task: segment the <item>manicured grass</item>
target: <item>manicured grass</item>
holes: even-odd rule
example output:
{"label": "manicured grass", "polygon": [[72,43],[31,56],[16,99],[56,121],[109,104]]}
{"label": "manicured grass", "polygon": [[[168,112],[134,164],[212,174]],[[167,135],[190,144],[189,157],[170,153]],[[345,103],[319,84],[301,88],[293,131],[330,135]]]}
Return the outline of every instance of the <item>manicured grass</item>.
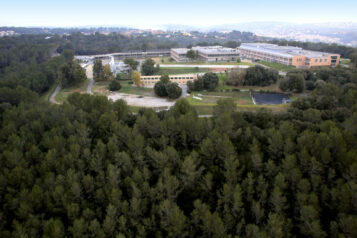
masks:
{"label": "manicured grass", "polygon": [[[263,109],[267,109],[268,110],[276,113],[285,111],[288,109],[289,105],[287,104],[283,104],[281,105],[271,105],[267,106],[261,105],[237,105],[236,110],[236,111],[245,112],[256,112]],[[212,115],[214,108],[215,105],[192,105],[196,110],[199,115]]]}
{"label": "manicured grass", "polygon": [[213,111],[214,105],[192,105],[196,110],[199,115],[212,115],[213,113]]}
{"label": "manicured grass", "polygon": [[[252,105],[253,103],[252,99],[251,98],[250,92],[233,92],[235,91],[227,92],[209,92],[204,91],[200,92],[193,92],[187,99],[191,105],[216,105],[218,100],[221,99],[231,99],[238,104],[247,105]],[[195,96],[200,98],[203,100],[196,99],[192,97]]]}
{"label": "manicured grass", "polygon": [[[262,109],[267,109],[273,112],[279,112],[288,110],[289,104],[273,105],[254,105],[253,101],[252,101],[250,89],[253,87],[245,87],[248,88],[244,91],[233,91],[234,89],[238,89],[237,87],[227,86],[226,92],[221,89],[218,91],[207,91],[193,92],[187,99],[190,104],[197,109],[199,115],[208,115],[212,114],[214,106],[216,106],[219,99],[231,99],[235,102],[237,107],[236,111],[245,111],[254,112],[258,111]],[[268,87],[261,87],[259,88],[265,91],[275,91],[276,86],[270,86]],[[291,100],[295,100],[300,96],[295,94]],[[224,77],[220,77],[220,83],[224,83]],[[196,99],[192,97],[195,96],[200,98],[203,100]],[[270,87],[273,90],[269,90]]]}
{"label": "manicured grass", "polygon": [[79,84],[79,85],[66,88],[63,89],[56,95],[55,100],[60,103],[63,103],[67,98],[70,94],[77,92],[82,93],[86,93],[90,79],[87,78],[86,80]]}
{"label": "manicured grass", "polygon": [[[126,80],[124,81],[120,81],[122,88],[115,92],[121,93],[132,94],[146,96],[152,96],[154,95],[153,88],[137,87],[133,84],[129,84],[130,80]],[[106,97],[109,93],[108,87],[110,83],[111,82],[97,82],[92,86],[92,91],[94,95],[106,95]]]}
{"label": "manicured grass", "polygon": [[168,75],[177,74],[186,74],[195,73],[210,72],[210,69],[208,68],[204,68],[186,67],[181,68],[173,67],[164,67],[166,68],[161,67],[159,73],[157,74],[170,74]]}
{"label": "manicured grass", "polygon": [[341,64],[348,64],[346,65],[350,64],[351,61],[349,60],[351,59],[341,58]]}
{"label": "manicured grass", "polygon": [[116,92],[131,94],[141,95],[146,96],[153,96],[154,94],[153,90],[152,88],[138,87],[134,86],[136,85],[130,84],[128,83],[132,81],[120,81],[122,88],[118,91]]}
{"label": "manicured grass", "polygon": [[243,65],[254,66],[254,64],[249,62],[243,62],[239,63],[235,62],[209,62],[196,60],[188,62],[178,62],[171,60],[170,61],[170,57],[163,57],[161,58],[153,58],[154,61],[158,64],[162,64],[183,65],[187,64],[188,65],[193,65],[191,64],[198,65]]}
{"label": "manicured grass", "polygon": [[282,104],[278,105],[237,105],[237,111],[249,111],[254,112],[258,111],[262,109],[267,109],[272,111],[273,112],[280,112],[285,111],[288,109],[290,104]]}
{"label": "manicured grass", "polygon": [[291,70],[296,69],[296,67],[291,65],[289,66],[285,65],[272,62],[263,61],[259,61],[256,63],[264,65],[276,70],[280,71],[287,72]]}

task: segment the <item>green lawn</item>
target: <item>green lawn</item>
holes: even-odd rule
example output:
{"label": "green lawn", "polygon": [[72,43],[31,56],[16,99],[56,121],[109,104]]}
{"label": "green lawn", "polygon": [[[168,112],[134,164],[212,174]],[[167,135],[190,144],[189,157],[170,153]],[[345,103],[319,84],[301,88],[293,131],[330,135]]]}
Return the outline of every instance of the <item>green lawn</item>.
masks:
{"label": "green lawn", "polygon": [[351,62],[350,59],[345,58],[341,58],[341,64],[349,64]]}
{"label": "green lawn", "polygon": [[[146,96],[153,96],[153,88],[137,87],[132,84],[128,83],[132,81],[130,80],[126,80],[124,81],[120,81],[120,83],[122,87],[119,91],[116,92],[121,93],[123,93],[139,95]],[[93,86],[92,91],[94,95],[108,95],[109,93],[108,87],[110,83],[111,82],[106,82],[102,81],[104,82],[96,82]]]}
{"label": "green lawn", "polygon": [[178,62],[170,60],[170,57],[163,57],[161,58],[154,58],[154,61],[158,64],[169,64],[173,65],[177,64],[182,65],[182,64],[193,65],[191,64],[198,65],[243,65],[254,66],[254,64],[249,62],[243,62],[239,63],[235,62],[209,62],[196,60],[188,62]]}
{"label": "green lawn", "polygon": [[[245,112],[256,112],[263,109],[267,109],[273,112],[280,112],[285,111],[287,110],[289,106],[288,104],[274,105],[270,105],[266,106],[262,105],[241,105],[237,104],[236,111]],[[215,105],[192,105],[196,110],[199,115],[212,115],[213,111]]]}
{"label": "green lawn", "polygon": [[[230,99],[234,100],[237,104],[246,105],[252,105],[253,103],[251,97],[250,92],[233,92],[235,91],[227,92],[213,92],[203,91],[201,92],[194,92],[186,99],[193,105],[212,105],[210,106],[216,105],[218,100],[221,99]],[[196,99],[192,97],[195,96],[200,98],[203,100]]]}
{"label": "green lawn", "polygon": [[118,92],[122,93],[133,94],[147,96],[153,96],[153,90],[152,88],[138,87],[137,87],[132,84],[130,84],[128,83],[132,81],[120,81],[122,87]]}
{"label": "green lawn", "polygon": [[263,61],[259,61],[256,63],[264,65],[276,70],[280,71],[287,72],[293,69],[296,69],[296,67],[292,65],[289,66],[285,65],[272,62]]}
{"label": "green lawn", "polygon": [[213,111],[214,105],[192,105],[196,110],[199,115],[212,115],[213,113]]}
{"label": "green lawn", "polygon": [[159,73],[157,74],[170,74],[168,75],[176,74],[182,74],[199,73],[210,72],[210,69],[208,68],[204,68],[186,67],[181,68],[175,67],[164,67],[166,68],[161,67]]}
{"label": "green lawn", "polygon": [[82,93],[86,93],[90,79],[87,78],[86,80],[79,84],[79,85],[66,88],[64,88],[56,95],[55,100],[60,103],[63,103],[67,98],[70,94],[77,92]]}

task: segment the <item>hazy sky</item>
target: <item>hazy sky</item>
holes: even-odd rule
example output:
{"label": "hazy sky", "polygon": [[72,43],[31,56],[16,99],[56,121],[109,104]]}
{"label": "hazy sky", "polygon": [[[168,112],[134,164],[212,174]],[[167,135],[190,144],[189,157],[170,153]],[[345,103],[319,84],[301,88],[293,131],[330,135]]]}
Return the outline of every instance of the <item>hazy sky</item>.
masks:
{"label": "hazy sky", "polygon": [[108,26],[123,25],[146,28],[152,28],[159,25],[170,24],[177,24],[207,26],[234,23],[261,21],[277,21],[301,23],[340,22],[357,22],[357,0],[271,0],[267,1],[257,0],[252,1],[246,0],[179,0],[175,1],[167,0],[94,0],[0,0],[0,26]]}

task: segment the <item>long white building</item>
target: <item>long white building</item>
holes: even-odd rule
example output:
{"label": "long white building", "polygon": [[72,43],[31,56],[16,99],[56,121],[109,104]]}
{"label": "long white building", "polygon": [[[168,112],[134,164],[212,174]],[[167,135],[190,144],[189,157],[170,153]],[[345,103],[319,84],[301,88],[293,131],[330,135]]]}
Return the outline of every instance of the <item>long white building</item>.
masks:
{"label": "long white building", "polygon": [[281,46],[272,44],[264,43],[243,43],[239,48],[242,58],[245,58],[253,60],[259,60],[287,65],[293,65],[300,68],[306,68],[326,66],[336,66],[339,64],[340,56],[339,54],[334,54],[323,52],[305,50],[299,47],[289,46]]}
{"label": "long white building", "polygon": [[[220,46],[209,46],[205,47],[197,46],[196,47],[192,47],[192,50],[194,50],[197,56],[197,59],[200,60],[208,62],[218,62],[220,61],[224,62],[231,61],[235,61],[240,57],[240,53],[238,49],[229,48]],[[187,52],[191,49],[183,48],[175,48],[171,49],[170,54],[171,58],[178,62],[187,62],[191,60],[186,57]]]}

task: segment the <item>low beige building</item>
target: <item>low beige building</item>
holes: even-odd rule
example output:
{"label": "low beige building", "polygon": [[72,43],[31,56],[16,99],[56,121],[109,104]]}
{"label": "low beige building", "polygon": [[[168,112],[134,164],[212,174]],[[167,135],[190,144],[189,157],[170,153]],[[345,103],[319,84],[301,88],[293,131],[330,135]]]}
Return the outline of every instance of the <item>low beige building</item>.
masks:
{"label": "low beige building", "polygon": [[244,43],[239,47],[242,59],[259,60],[287,65],[293,65],[299,68],[308,68],[322,66],[338,66],[340,59],[340,55],[323,52],[305,50],[299,47],[289,46],[280,46],[272,44],[262,43]]}
{"label": "low beige building", "polygon": [[191,61],[186,57],[186,55],[189,50],[190,49],[184,48],[174,48],[170,50],[170,54],[171,58],[177,62],[187,62]]}
{"label": "low beige building", "polygon": [[[204,61],[207,62],[222,62],[237,61],[240,55],[239,50],[236,49],[219,46],[196,46],[191,48],[193,49],[191,50],[195,51],[198,60]],[[187,52],[191,49],[185,48],[174,48],[170,50],[170,54],[171,58],[177,62],[188,62],[191,60],[186,57]]]}
{"label": "low beige building", "polygon": [[[179,75],[169,75],[169,78],[171,82],[174,82],[180,85],[186,85],[188,81],[192,81],[197,79],[197,74],[181,74]],[[153,75],[151,76],[141,76],[141,81],[144,86],[148,87],[152,87],[160,80],[161,76],[162,75]]]}

